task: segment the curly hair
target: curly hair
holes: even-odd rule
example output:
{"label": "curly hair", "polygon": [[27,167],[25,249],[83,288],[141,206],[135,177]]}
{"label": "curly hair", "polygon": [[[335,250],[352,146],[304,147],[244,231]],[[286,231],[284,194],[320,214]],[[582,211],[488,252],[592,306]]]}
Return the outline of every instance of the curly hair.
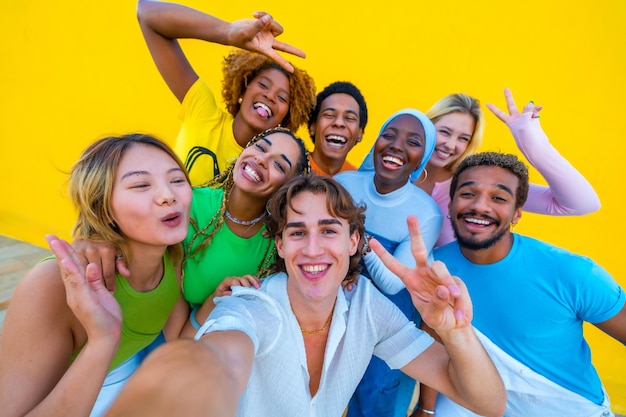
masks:
{"label": "curly hair", "polygon": [[[360,90],[352,83],[345,81],[337,81],[327,86],[317,95],[315,107],[312,110],[308,122],[308,128],[317,121],[321,107],[323,101],[331,95],[336,94],[346,94],[351,96],[357,103],[359,107],[359,127],[364,131],[368,121],[368,109],[364,98]],[[315,136],[311,135],[312,142],[315,143]]]}
{"label": "curly hair", "polygon": [[458,185],[458,178],[462,172],[475,167],[484,166],[499,167],[505,169],[518,178],[518,184],[515,195],[516,197],[515,208],[521,208],[525,203],[527,198],[529,186],[529,178],[528,169],[526,165],[518,159],[516,155],[496,152],[483,152],[467,156],[461,161],[457,167],[452,178],[450,189],[450,197],[452,201]]}
{"label": "curly hair", "polygon": [[234,50],[224,58],[222,69],[223,70],[222,95],[227,111],[234,116],[239,112],[240,108],[239,98],[243,96],[249,82],[263,71],[270,69],[276,69],[284,73],[289,80],[289,109],[287,114],[281,122],[282,126],[295,132],[301,126],[307,122],[310,113],[315,103],[315,85],[313,79],[304,70],[294,67],[294,73],[289,73],[273,60],[261,54],[243,50]]}
{"label": "curly hair", "polygon": [[[224,194],[219,208],[205,227],[200,228],[195,219],[191,218],[190,223],[194,230],[194,234],[187,246],[186,253],[186,258],[193,257],[204,251],[210,244],[214,236],[222,227],[224,223],[224,215],[234,183],[233,175],[235,163],[233,162],[228,168],[216,177],[204,184],[193,188],[207,187],[223,189]],[[274,127],[266,130],[254,136],[247,144],[246,149],[260,140],[274,133],[283,133],[288,135],[293,138],[298,145],[300,150],[300,154],[294,171],[296,176],[303,174],[308,174],[310,170],[308,155],[304,142],[291,131],[283,127]],[[268,275],[270,270],[271,264],[275,256],[275,249],[272,239],[268,239],[268,243],[263,257],[257,269],[258,276],[263,277]],[[194,249],[194,242],[199,239],[201,243]]]}
{"label": "curly hair", "polygon": [[[356,204],[347,190],[335,180],[329,177],[318,176],[313,174],[308,174],[294,177],[280,188],[269,201],[267,205],[268,214],[265,218],[265,222],[269,236],[275,237],[281,235],[287,223],[287,215],[288,207],[294,210],[290,203],[294,197],[304,192],[310,192],[314,194],[324,194],[326,198],[326,207],[330,215],[336,218],[344,219],[348,222],[350,234],[357,232],[360,237],[356,253],[350,256],[349,268],[346,276],[343,281],[347,283],[355,282],[361,270],[361,262],[362,253],[365,242],[365,206]],[[284,260],[276,255],[271,272],[287,272]]]}

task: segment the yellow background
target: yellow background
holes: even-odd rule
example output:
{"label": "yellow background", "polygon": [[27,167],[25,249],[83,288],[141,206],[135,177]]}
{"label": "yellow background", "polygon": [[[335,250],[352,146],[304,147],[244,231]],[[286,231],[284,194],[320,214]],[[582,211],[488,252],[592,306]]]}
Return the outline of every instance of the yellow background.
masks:
{"label": "yellow background", "polygon": [[[366,98],[371,114],[364,140],[349,157],[357,165],[368,150],[385,118],[399,108],[414,107],[425,111],[442,95],[462,91],[504,108],[503,87],[511,88],[520,106],[530,99],[544,106],[541,121],[553,144],[592,182],[602,201],[602,210],[589,216],[561,218],[525,214],[516,231],[545,240],[595,259],[626,287],[626,268],[622,259],[625,233],[623,169],[626,134],[624,126],[626,91],[626,3],[622,0],[567,3],[562,2],[420,1],[367,2],[324,0],[301,2],[278,0],[265,4],[248,0],[212,3],[190,0],[185,4],[208,11],[227,20],[251,17],[252,12],[266,7],[287,30],[281,39],[306,50],[308,58],[291,60],[314,76],[319,90],[334,80],[350,80],[360,87]],[[155,133],[172,143],[179,126],[178,103],[162,81],[149,56],[136,22],[134,1],[81,2],[26,0],[0,1],[0,141],[0,234],[43,245],[46,232],[68,237],[75,215],[62,187],[66,171],[88,143],[105,134],[139,131]],[[615,411],[626,415],[626,348],[590,326],[586,331],[594,353],[594,361],[610,394]],[[219,92],[221,58],[229,49],[191,40],[182,43],[197,72]],[[505,125],[488,113],[483,150],[518,151]],[[533,171],[532,180],[544,181]]]}

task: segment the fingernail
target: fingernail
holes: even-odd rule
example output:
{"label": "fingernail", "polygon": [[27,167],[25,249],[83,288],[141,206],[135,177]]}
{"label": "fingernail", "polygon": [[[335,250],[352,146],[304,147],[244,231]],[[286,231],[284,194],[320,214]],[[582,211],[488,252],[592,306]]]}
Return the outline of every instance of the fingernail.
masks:
{"label": "fingernail", "polygon": [[530,100],[530,103],[534,104],[534,101],[532,100]]}

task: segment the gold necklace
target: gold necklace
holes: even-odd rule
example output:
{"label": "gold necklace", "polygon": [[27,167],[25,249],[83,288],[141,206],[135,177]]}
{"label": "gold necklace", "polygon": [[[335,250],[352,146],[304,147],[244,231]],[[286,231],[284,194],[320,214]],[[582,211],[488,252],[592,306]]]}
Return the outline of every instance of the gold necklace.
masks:
{"label": "gold necklace", "polygon": [[334,305],[333,308],[329,316],[324,325],[321,329],[310,331],[306,330],[300,326],[299,325],[301,332],[305,335],[314,335],[319,334],[325,331],[329,326],[332,320],[333,315],[334,311]]}

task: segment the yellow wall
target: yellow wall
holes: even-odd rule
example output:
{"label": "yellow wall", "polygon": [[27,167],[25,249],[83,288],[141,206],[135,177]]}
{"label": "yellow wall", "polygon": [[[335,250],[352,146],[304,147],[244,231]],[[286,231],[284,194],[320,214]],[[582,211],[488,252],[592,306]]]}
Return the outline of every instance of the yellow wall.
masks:
{"label": "yellow wall", "polygon": [[[621,0],[579,2],[567,9],[564,2],[498,2],[457,0],[418,2],[406,0],[375,3],[326,0],[304,3],[280,0],[266,4],[245,0],[215,4],[198,0],[188,0],[188,6],[206,8],[227,20],[248,17],[260,7],[266,7],[288,30],[282,39],[307,51],[307,60],[293,59],[315,77],[319,90],[334,80],[351,80],[361,88],[372,112],[364,140],[349,158],[358,164],[369,148],[382,121],[395,110],[410,106],[425,110],[444,94],[462,91],[503,107],[502,89],[509,86],[520,103],[531,99],[544,106],[541,121],[553,144],[593,183],[603,203],[600,212],[580,218],[554,218],[526,214],[516,231],[549,241],[596,259],[626,287],[626,267],[621,259],[624,235],[623,188],[618,172],[624,159],[625,144],[624,115],[626,60],[626,3]],[[5,0],[0,3],[0,139],[3,147],[0,156],[0,234],[44,245],[44,234],[52,232],[68,237],[75,214],[63,193],[64,173],[86,145],[100,135],[138,130],[152,132],[172,141],[178,129],[177,104],[154,68],[137,27],[134,1],[64,2],[29,0]],[[596,364],[611,396],[614,410],[626,415],[626,348],[590,327],[588,334]],[[184,45],[197,71],[218,91],[221,59],[227,48],[188,40]],[[484,150],[516,151],[513,140],[502,123],[488,113]],[[543,181],[533,172],[535,182]]]}

